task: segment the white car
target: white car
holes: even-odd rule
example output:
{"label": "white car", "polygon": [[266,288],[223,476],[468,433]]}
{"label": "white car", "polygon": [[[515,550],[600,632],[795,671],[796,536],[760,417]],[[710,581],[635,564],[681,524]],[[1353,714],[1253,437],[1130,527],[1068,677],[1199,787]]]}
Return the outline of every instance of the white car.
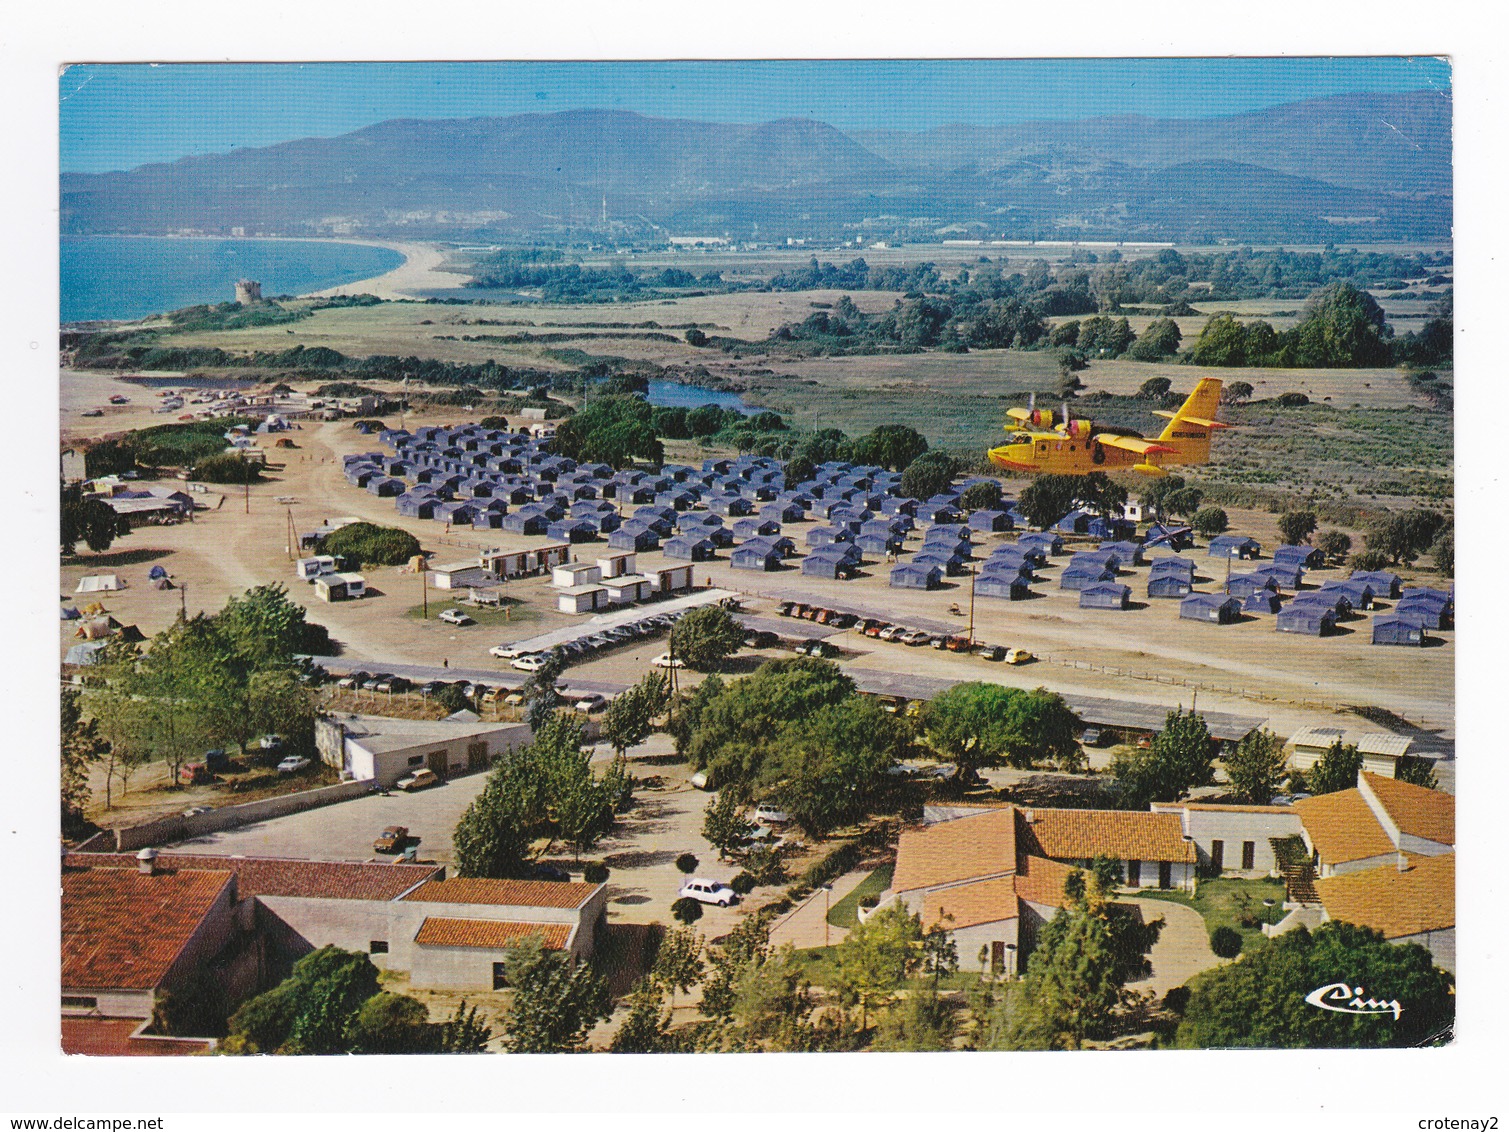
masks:
{"label": "white car", "polygon": [[574,704],[575,709],[582,712],[592,713],[600,710],[607,706],[607,701],[601,694],[591,693],[576,700]]}
{"label": "white car", "polygon": [[693,899],[706,904],[714,904],[725,907],[737,902],[739,898],[732,888],[720,882],[698,878],[694,878],[687,881],[679,891],[678,896]]}
{"label": "white car", "polygon": [[665,669],[681,669],[685,667],[684,662],[679,659],[673,658],[669,652],[656,657],[652,662],[653,666]]}
{"label": "white car", "polygon": [[277,770],[278,774],[291,774],[299,772],[311,765],[311,761],[308,757],[290,756],[277,763]]}
{"label": "white car", "polygon": [[501,644],[490,648],[489,653],[494,657],[511,660],[526,654],[524,650],[512,644]]}
{"label": "white car", "polygon": [[761,803],[755,808],[754,819],[757,823],[766,824],[785,824],[791,821],[790,815],[773,804]]}
{"label": "white car", "polygon": [[475,624],[474,619],[460,610],[449,608],[442,611],[438,616],[438,620],[457,626],[465,626]]}
{"label": "white car", "polygon": [[546,658],[537,654],[532,654],[519,657],[511,661],[511,668],[531,673],[541,670],[546,664]]}
{"label": "white car", "polygon": [[879,639],[887,641],[892,641],[897,640],[903,635],[912,631],[903,626],[897,625],[893,625],[882,630],[879,634]]}

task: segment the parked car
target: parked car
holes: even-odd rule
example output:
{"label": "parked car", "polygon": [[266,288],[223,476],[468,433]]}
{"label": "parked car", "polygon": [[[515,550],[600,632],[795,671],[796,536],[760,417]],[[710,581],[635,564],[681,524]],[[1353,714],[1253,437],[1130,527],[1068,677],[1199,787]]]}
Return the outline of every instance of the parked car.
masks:
{"label": "parked car", "polygon": [[274,734],[268,734],[261,737],[258,742],[259,748],[264,751],[274,751],[281,750],[284,745],[284,740],[280,735]]}
{"label": "parked car", "polygon": [[278,763],[276,769],[279,774],[292,774],[300,772],[312,765],[312,760],[306,757],[296,756],[289,756]]}
{"label": "parked car", "polygon": [[445,682],[441,681],[428,681],[418,687],[417,691],[421,696],[426,698],[433,697],[441,688],[445,686]]}
{"label": "parked car", "polygon": [[795,608],[795,603],[790,601],[782,601],[776,611],[779,616],[787,617],[791,616]]}
{"label": "parked car", "polygon": [[422,768],[407,776],[399,779],[395,785],[398,789],[408,792],[412,792],[439,784],[440,780],[438,775],[433,771],[427,768]]}
{"label": "parked car", "polygon": [[932,635],[920,630],[913,630],[895,638],[909,646],[920,646],[928,644],[932,639]]}
{"label": "parked car", "polygon": [[475,624],[475,620],[463,611],[449,607],[440,613],[438,619],[449,624],[457,626],[466,626]]}
{"label": "parked car", "polygon": [[785,824],[791,821],[790,815],[772,803],[759,803],[755,810],[754,819],[757,823],[766,824]]}
{"label": "parked car", "polygon": [[704,903],[726,907],[737,902],[739,898],[732,888],[720,882],[698,878],[694,878],[687,881],[678,892],[678,896],[684,898],[688,897]]}
{"label": "parked car", "polygon": [[659,668],[670,669],[680,669],[685,667],[684,662],[679,659],[673,658],[669,652],[658,656],[652,661],[652,665]]}
{"label": "parked car", "polygon": [[508,690],[500,686],[495,688],[489,688],[484,694],[481,702],[489,704],[494,703],[507,694]]}
{"label": "parked car", "polygon": [[879,639],[887,641],[894,641],[904,634],[911,631],[904,626],[896,625],[887,625],[875,634]]}
{"label": "parked car", "polygon": [[374,690],[383,693],[401,693],[408,690],[413,686],[407,678],[400,676],[390,676],[377,682]]}
{"label": "parked car", "polygon": [[559,882],[568,882],[572,879],[570,872],[563,867],[546,862],[542,862],[535,865],[532,871],[532,879]]}
{"label": "parked car", "polygon": [[524,650],[512,644],[500,644],[489,649],[489,654],[497,658],[512,660],[527,654]]}
{"label": "parked car", "polygon": [[967,653],[972,647],[972,642],[968,637],[958,636],[947,637],[944,646],[948,651],[958,653]]}
{"label": "parked car", "polygon": [[797,645],[795,651],[803,655],[821,658],[831,658],[839,654],[838,648],[825,641],[819,640],[810,640]]}
{"label": "parked car", "polygon": [[379,836],[373,842],[374,851],[380,853],[402,853],[411,841],[408,828],[400,825],[393,825],[385,828]]}
{"label": "parked car", "polygon": [[392,674],[386,673],[378,673],[373,675],[363,682],[361,686],[364,691],[377,691],[380,684],[392,679]]}
{"label": "parked car", "polygon": [[594,713],[601,710],[607,706],[607,700],[601,694],[591,693],[576,700],[573,706],[579,711],[590,713]]}
{"label": "parked car", "polygon": [[181,816],[190,817],[197,816],[211,811],[211,807],[207,806],[195,806],[184,810]]}
{"label": "parked car", "polygon": [[745,645],[754,649],[762,649],[778,647],[780,643],[780,639],[776,633],[764,630],[750,630],[745,633]]}
{"label": "parked car", "polygon": [[1008,648],[1004,659],[1006,663],[1014,665],[1019,665],[1031,662],[1035,659],[1034,655],[1024,649],[1018,648]]}
{"label": "parked car", "polygon": [[371,677],[370,673],[362,670],[358,670],[348,674],[337,681],[337,686],[344,689],[352,690],[359,689],[363,683]]}
{"label": "parked car", "polygon": [[511,668],[531,673],[538,671],[546,666],[546,658],[538,654],[521,656],[511,661]]}
{"label": "parked car", "polygon": [[854,614],[848,613],[837,613],[832,617],[828,623],[832,626],[838,629],[847,629],[853,627],[859,619]]}
{"label": "parked car", "polygon": [[864,635],[871,638],[879,638],[883,632],[891,627],[888,623],[881,620],[869,620],[863,631]]}
{"label": "parked car", "polygon": [[994,645],[985,645],[979,651],[979,655],[984,659],[990,661],[1002,661],[1005,657],[1006,651],[1002,646]]}
{"label": "parked car", "polygon": [[179,769],[179,782],[183,785],[200,785],[212,782],[214,777],[203,762],[184,763]]}
{"label": "parked car", "polygon": [[1083,746],[1090,747],[1097,747],[1101,744],[1103,737],[1101,730],[1097,728],[1088,728],[1081,735],[1080,741]]}
{"label": "parked car", "polygon": [[526,698],[522,692],[510,692],[503,700],[504,706],[515,707],[520,706],[524,704]]}

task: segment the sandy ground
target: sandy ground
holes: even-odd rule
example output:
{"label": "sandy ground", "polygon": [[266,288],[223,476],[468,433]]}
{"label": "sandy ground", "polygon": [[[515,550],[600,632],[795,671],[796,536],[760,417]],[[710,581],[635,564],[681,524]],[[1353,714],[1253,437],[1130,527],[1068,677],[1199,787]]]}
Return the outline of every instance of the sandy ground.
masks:
{"label": "sandy ground", "polygon": [[449,250],[439,245],[420,243],[393,243],[369,241],[377,246],[387,247],[405,256],[405,262],[384,275],[310,293],[311,297],[326,297],[361,294],[372,294],[384,299],[418,298],[426,291],[460,286],[465,277],[454,273],[437,271],[438,266],[447,258]]}

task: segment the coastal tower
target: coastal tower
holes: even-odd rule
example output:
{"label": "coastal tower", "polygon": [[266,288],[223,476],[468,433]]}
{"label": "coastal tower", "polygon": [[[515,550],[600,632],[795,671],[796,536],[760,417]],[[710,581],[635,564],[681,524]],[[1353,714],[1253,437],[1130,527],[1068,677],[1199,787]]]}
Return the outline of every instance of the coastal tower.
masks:
{"label": "coastal tower", "polygon": [[261,302],[262,298],[261,286],[260,282],[251,280],[238,280],[235,285],[235,291],[236,301],[243,306]]}

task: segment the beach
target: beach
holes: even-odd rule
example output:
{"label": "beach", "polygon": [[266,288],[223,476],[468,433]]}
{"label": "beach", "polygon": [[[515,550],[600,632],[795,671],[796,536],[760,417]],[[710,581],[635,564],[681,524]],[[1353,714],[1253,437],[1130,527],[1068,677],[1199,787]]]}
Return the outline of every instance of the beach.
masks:
{"label": "beach", "polygon": [[447,257],[449,251],[442,245],[423,243],[396,243],[381,241],[351,241],[389,248],[405,257],[404,262],[395,269],[379,276],[309,293],[309,297],[327,297],[362,294],[371,294],[386,300],[420,298],[428,291],[457,288],[465,281],[466,276],[437,270]]}

